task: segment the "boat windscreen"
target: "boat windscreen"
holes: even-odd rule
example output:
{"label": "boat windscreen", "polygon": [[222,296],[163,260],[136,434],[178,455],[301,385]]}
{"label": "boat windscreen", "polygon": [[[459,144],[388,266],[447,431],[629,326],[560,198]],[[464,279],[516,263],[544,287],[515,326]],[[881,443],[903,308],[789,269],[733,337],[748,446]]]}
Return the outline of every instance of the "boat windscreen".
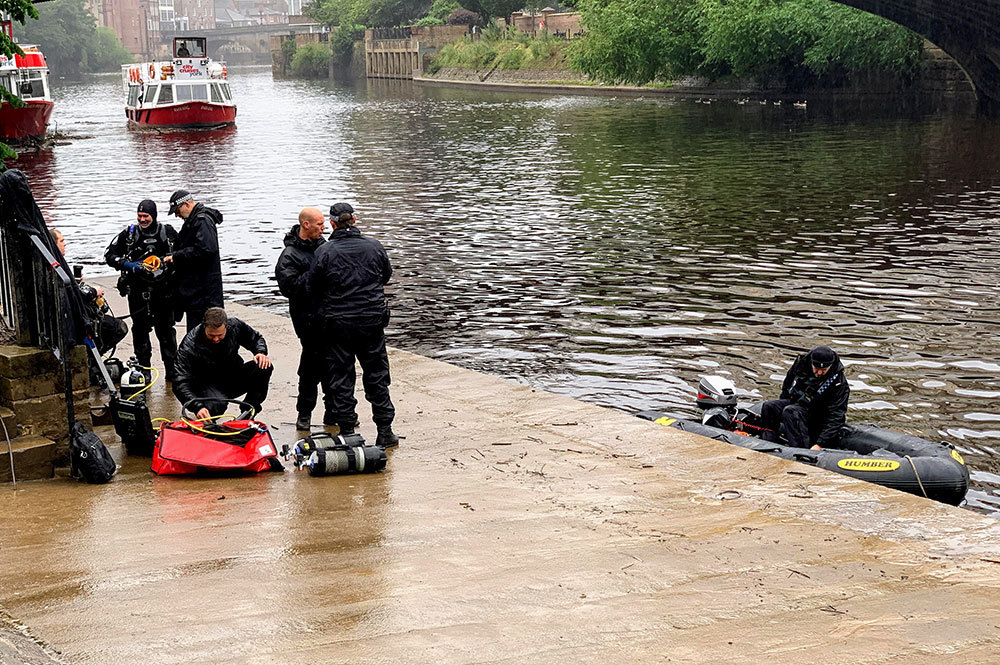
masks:
{"label": "boat windscreen", "polygon": [[155,98],[159,86],[152,85],[147,87],[144,99],[144,104],[148,104],[152,103]]}
{"label": "boat windscreen", "polygon": [[174,86],[174,93],[176,102],[181,103],[191,101],[191,85],[184,85],[178,84]]}
{"label": "boat windscreen", "polygon": [[160,94],[157,104],[159,106],[167,105],[173,103],[173,87],[169,85],[163,85]]}
{"label": "boat windscreen", "polygon": [[222,94],[219,89],[220,86],[217,84],[210,84],[211,101],[215,103],[223,103]]}
{"label": "boat windscreen", "polygon": [[22,78],[19,83],[19,95],[22,99],[45,98],[44,87],[41,73],[32,72],[27,80]]}
{"label": "boat windscreen", "polygon": [[208,96],[206,86],[205,84],[195,84],[191,86],[192,96],[192,100],[197,101],[208,101]]}

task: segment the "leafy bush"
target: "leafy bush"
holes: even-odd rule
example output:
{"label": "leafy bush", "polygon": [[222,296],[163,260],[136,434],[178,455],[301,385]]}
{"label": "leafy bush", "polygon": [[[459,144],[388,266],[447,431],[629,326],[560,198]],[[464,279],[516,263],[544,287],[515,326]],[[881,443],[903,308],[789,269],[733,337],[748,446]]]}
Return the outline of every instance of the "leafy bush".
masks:
{"label": "leafy bush", "polygon": [[364,38],[365,27],[361,25],[355,25],[351,26],[345,25],[338,28],[332,35],[330,45],[334,61],[341,65],[345,66],[349,65],[353,57],[354,51],[354,43]]}
{"label": "leafy bush", "polygon": [[307,43],[296,50],[291,66],[293,75],[303,78],[326,78],[329,74],[329,67],[333,53],[327,44],[319,43]]}
{"label": "leafy bush", "polygon": [[481,70],[490,68],[496,65],[498,69],[512,70],[525,69],[543,69],[560,68],[564,63],[567,44],[564,40],[555,39],[548,35],[536,38],[514,31],[498,30],[484,30],[482,38],[474,40],[467,36],[463,39],[444,46],[435,58],[428,72],[432,74],[444,67],[451,67]]}
{"label": "leafy bush", "polygon": [[728,76],[745,77],[792,87],[821,84],[839,85],[856,73],[875,71],[909,77],[919,69],[922,55],[922,38],[884,19],[825,0],[580,0],[579,5],[588,34],[571,49],[570,62],[575,68],[604,81],[640,84],[685,74],[700,74],[714,79]]}
{"label": "leafy bush", "polygon": [[63,76],[74,76],[83,72],[108,71],[133,60],[132,55],[124,49],[111,29],[96,26],[96,21],[85,5],[83,0],[55,0],[38,6],[39,20],[30,22],[22,28],[18,25],[15,32],[22,42],[37,44],[41,48],[52,71]]}
{"label": "leafy bush", "polygon": [[454,10],[448,17],[447,22],[450,25],[468,25],[470,28],[479,24],[479,15],[474,12],[464,9],[459,8]]}
{"label": "leafy bush", "polygon": [[297,44],[293,36],[292,38],[285,38],[281,43],[281,53],[283,69],[289,69],[297,49]]}

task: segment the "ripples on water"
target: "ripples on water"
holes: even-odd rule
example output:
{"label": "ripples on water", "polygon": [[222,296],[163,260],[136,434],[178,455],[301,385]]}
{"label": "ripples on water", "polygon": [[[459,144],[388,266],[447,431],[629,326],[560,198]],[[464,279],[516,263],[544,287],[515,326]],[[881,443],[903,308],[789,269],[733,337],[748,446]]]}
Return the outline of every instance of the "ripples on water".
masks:
{"label": "ripples on water", "polygon": [[84,138],[20,161],[50,222],[67,232],[71,262],[84,263],[92,276],[109,272],[99,262],[105,246],[147,195],[160,202],[163,219],[169,192],[183,186],[226,214],[221,231],[228,297],[284,312],[271,275],[283,236],[301,207],[348,200],[358,208],[364,231],[384,241],[395,263],[393,345],[626,411],[655,408],[693,416],[696,379],[706,373],[729,374],[739,386],[773,397],[794,354],[822,342],[835,346],[847,363],[853,391],[850,418],[955,443],[974,469],[970,507],[1000,516],[1000,345],[997,338],[997,210],[1000,203],[996,124],[963,116],[838,116],[819,111],[717,102],[710,106],[668,99],[612,99],[528,96],[415,88],[408,84],[272,82],[269,72],[251,70],[232,77],[239,104],[238,129],[211,133],[143,134],[126,130],[118,77],[100,77],[55,89],[57,130]]}

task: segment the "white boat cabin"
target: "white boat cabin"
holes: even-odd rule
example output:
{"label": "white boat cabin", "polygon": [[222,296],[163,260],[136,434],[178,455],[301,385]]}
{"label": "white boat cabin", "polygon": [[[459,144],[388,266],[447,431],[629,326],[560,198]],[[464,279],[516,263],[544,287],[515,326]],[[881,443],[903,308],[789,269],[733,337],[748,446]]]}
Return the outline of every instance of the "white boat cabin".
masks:
{"label": "white boat cabin", "polygon": [[122,66],[123,83],[128,96],[126,106],[130,108],[146,108],[196,102],[230,105],[234,104],[229,84],[227,67],[223,63],[215,62],[207,56],[206,39],[202,37],[175,37],[173,41],[173,58],[169,60]]}

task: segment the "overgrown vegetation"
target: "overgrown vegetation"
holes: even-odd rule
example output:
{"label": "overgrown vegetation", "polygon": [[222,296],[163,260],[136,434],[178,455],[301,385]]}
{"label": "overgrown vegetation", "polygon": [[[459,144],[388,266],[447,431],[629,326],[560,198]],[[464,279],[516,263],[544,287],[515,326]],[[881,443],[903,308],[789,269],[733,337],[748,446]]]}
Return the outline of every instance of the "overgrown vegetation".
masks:
{"label": "overgrown vegetation", "polygon": [[522,0],[315,0],[304,9],[305,14],[318,21],[333,27],[344,25],[362,25],[380,27],[391,27],[409,25],[439,25],[447,23],[457,10],[466,10],[478,16],[477,23],[483,26],[490,25],[495,17],[508,18],[512,12],[517,11],[528,5],[537,5],[541,3]]}
{"label": "overgrown vegetation", "polygon": [[333,55],[334,61],[343,66],[349,65],[353,56],[355,42],[364,38],[364,33],[365,27],[362,25],[341,25],[332,35],[330,44]]}
{"label": "overgrown vegetation", "polygon": [[[24,25],[27,21],[38,17],[37,11],[28,0],[0,0],[0,16],[9,16],[12,21]],[[0,31],[0,53],[9,59],[16,55],[23,55],[23,51],[9,38],[5,31]],[[16,108],[24,107],[24,103],[18,96],[10,92],[4,86],[0,86],[0,103],[5,102]],[[5,160],[17,158],[17,153],[4,143],[0,141],[0,172],[6,170]]]}
{"label": "overgrown vegetation", "polygon": [[302,78],[325,78],[329,76],[329,68],[332,56],[332,52],[329,46],[323,43],[307,43],[297,48],[291,62],[291,70],[294,76]]}
{"label": "overgrown vegetation", "polygon": [[565,69],[568,42],[545,33],[536,38],[513,29],[503,30],[491,28],[484,31],[480,39],[466,37],[443,47],[435,58],[428,72],[432,74],[443,68],[452,67],[480,70],[493,68],[507,70],[532,69]]}
{"label": "overgrown vegetation", "polygon": [[922,55],[922,40],[917,34],[876,16],[824,0],[578,0],[587,35],[573,45],[569,58],[573,67],[606,82],[640,84],[694,73],[711,78],[744,77],[791,89],[815,85],[835,86],[844,84],[853,73],[880,72],[907,78],[918,72]]}
{"label": "overgrown vegetation", "polygon": [[15,32],[22,42],[37,44],[44,54],[51,71],[60,76],[75,76],[85,72],[112,71],[122,64],[133,61],[132,56],[122,46],[111,28],[97,27],[95,17],[87,10],[84,0],[53,0],[37,6],[39,20],[31,22]]}

